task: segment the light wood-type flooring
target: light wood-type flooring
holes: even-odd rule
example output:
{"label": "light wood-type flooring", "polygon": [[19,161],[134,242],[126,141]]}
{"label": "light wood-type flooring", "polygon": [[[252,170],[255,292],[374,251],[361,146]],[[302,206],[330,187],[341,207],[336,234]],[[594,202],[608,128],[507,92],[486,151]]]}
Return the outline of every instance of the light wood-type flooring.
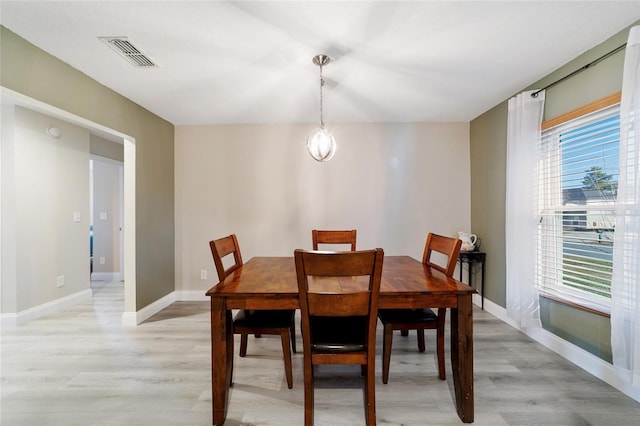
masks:
{"label": "light wood-type flooring", "polygon": [[[146,425],[211,425],[210,327],[208,302],[177,302],[134,329],[121,326],[123,306],[123,283],[95,283],[93,299],[56,314],[52,314],[16,327],[4,327],[1,338],[0,426]],[[599,380],[480,309],[474,309],[475,394],[475,425],[497,426],[502,425],[640,425],[640,404]],[[427,332],[427,353],[418,354],[415,334],[405,337],[395,334],[389,383],[383,386],[379,372],[376,387],[378,425],[460,425],[452,399],[453,385],[447,361],[447,381],[438,381],[434,351],[434,333]],[[226,425],[302,425],[303,419],[302,353],[294,354],[294,388],[290,390],[286,387],[279,336],[265,336],[259,339],[250,337],[247,358],[235,357],[234,380]],[[316,425],[363,425],[364,416],[359,368],[327,366],[318,370],[316,385]],[[379,326],[378,352],[381,352],[381,330]],[[298,349],[303,347],[298,334]],[[375,368],[380,372],[380,357]]]}

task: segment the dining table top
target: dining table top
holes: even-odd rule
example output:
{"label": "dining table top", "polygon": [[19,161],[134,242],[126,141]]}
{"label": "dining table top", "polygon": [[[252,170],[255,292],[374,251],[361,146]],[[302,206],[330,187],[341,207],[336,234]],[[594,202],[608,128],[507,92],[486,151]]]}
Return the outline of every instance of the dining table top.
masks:
{"label": "dining table top", "polygon": [[[231,298],[235,296],[244,297],[248,295],[270,297],[276,296],[285,297],[297,297],[298,290],[294,258],[290,257],[254,257],[227,276],[227,278],[207,291],[206,295],[214,298],[219,297]],[[438,295],[449,296],[454,294],[475,293],[475,289],[451,277],[447,277],[444,273],[409,256],[384,256],[380,293],[380,299],[386,299],[396,297],[424,296],[426,293],[436,298]],[[346,287],[354,285],[352,277],[323,280],[323,286],[328,289],[337,285],[344,291]],[[313,290],[322,291],[318,288]]]}

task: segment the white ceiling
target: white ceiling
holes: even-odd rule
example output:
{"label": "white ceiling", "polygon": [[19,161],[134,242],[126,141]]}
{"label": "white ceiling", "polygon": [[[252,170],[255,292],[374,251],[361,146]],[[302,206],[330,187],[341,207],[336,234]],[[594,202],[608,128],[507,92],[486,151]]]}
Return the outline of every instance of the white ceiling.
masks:
{"label": "white ceiling", "polygon": [[[326,52],[334,61],[324,69],[325,80],[324,117],[328,127],[334,122],[469,121],[634,22],[640,19],[640,1],[503,1],[339,2],[279,1],[273,2],[159,1],[0,1],[0,24],[96,80],[174,124],[276,123],[317,122],[319,117],[319,68],[311,62],[313,55]],[[125,36],[160,66],[154,69],[136,69],[99,40],[99,36]]]}

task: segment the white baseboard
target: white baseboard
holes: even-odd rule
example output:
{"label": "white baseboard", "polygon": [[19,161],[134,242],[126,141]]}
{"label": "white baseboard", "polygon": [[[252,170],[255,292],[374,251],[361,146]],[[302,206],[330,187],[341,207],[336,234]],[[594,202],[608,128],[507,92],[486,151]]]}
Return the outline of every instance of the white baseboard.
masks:
{"label": "white baseboard", "polygon": [[69,307],[92,297],[92,289],[87,289],[34,307],[33,307],[17,313],[8,313],[0,314],[0,324],[3,326],[16,326],[38,318],[50,313],[54,313]]}
{"label": "white baseboard", "polygon": [[506,316],[506,309],[485,298],[485,310],[504,322],[516,329],[522,332],[531,338],[584,370],[637,401],[640,402],[640,388],[634,387],[620,379],[616,374],[612,365],[587,351],[569,342],[542,328],[527,329],[523,330],[512,320]]}
{"label": "white baseboard", "polygon": [[183,290],[175,292],[177,301],[209,301],[210,299],[206,294],[206,290]]}
{"label": "white baseboard", "polygon": [[506,323],[512,327],[521,330],[515,321],[507,317],[506,309],[499,305],[498,305],[490,300],[485,298],[485,303],[484,310],[490,313],[502,321]]}
{"label": "white baseboard", "polygon": [[92,272],[91,275],[91,280],[94,281],[108,281],[106,282],[120,281],[120,273],[118,272]]}
{"label": "white baseboard", "polygon": [[480,307],[482,306],[482,299],[480,295],[476,293],[472,295],[472,303]]}
{"label": "white baseboard", "polygon": [[136,312],[123,312],[122,317],[122,325],[128,327],[134,327],[140,324],[147,319],[159,312],[173,303],[177,301],[209,301],[209,297],[205,296],[206,290],[196,290],[194,291],[175,291],[169,294],[155,302]]}
{"label": "white baseboard", "polygon": [[135,312],[123,312],[122,317],[122,325],[128,327],[134,327],[140,324],[144,321],[170,305],[176,301],[176,293],[172,292],[158,300]]}

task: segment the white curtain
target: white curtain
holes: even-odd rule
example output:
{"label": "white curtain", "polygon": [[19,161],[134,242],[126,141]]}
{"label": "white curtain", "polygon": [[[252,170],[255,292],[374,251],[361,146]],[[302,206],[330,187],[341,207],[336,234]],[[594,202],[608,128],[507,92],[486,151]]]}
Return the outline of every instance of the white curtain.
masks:
{"label": "white curtain", "polygon": [[506,245],[506,306],[507,316],[515,321],[522,328],[540,326],[538,293],[535,286],[536,248],[538,220],[537,179],[538,160],[537,149],[541,135],[541,126],[545,92],[541,91],[536,97],[531,96],[533,92],[524,92],[509,100],[508,105],[506,191],[505,233]]}
{"label": "white curtain", "polygon": [[612,302],[611,315],[611,339],[614,368],[627,382],[640,387],[640,26],[636,26],[631,29],[626,48],[623,75],[622,97],[620,111],[620,171],[618,185],[618,204],[613,253]]}

